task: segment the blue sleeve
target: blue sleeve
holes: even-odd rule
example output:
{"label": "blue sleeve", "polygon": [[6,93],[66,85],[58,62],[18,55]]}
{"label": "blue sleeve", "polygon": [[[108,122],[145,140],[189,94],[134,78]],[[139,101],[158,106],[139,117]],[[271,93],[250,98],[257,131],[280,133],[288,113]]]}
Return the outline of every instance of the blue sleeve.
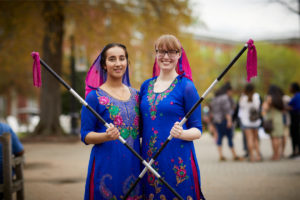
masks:
{"label": "blue sleeve", "polygon": [[146,94],[144,93],[147,93],[147,91],[146,91],[148,87],[148,85],[150,81],[150,80],[154,79],[152,78],[153,79],[149,79],[143,82],[143,84],[141,86],[139,94],[140,92],[139,96],[140,94],[140,101],[142,97],[142,96]]}
{"label": "blue sleeve", "polygon": [[12,153],[16,155],[17,154],[23,151],[24,149],[23,145],[22,144],[13,130],[7,125],[3,125],[4,131],[5,132],[7,132],[11,134],[12,151]]}
{"label": "blue sleeve", "polygon": [[[297,104],[297,96],[296,94],[293,98],[292,96],[292,98],[288,104],[290,106],[291,106],[294,110]],[[299,100],[300,100],[300,96],[298,99]]]}
{"label": "blue sleeve", "polygon": [[15,153],[15,155],[23,151],[24,149],[23,145],[22,144],[18,138],[16,134],[12,134],[12,150],[14,155]]}
{"label": "blue sleeve", "polygon": [[[200,98],[196,89],[193,82],[188,79],[186,79],[186,84],[184,84],[183,92],[184,98],[184,108],[185,114],[187,114],[193,106]],[[187,128],[197,128],[202,132],[201,112],[201,105],[199,105],[194,111],[188,119],[187,122]]]}
{"label": "blue sleeve", "polygon": [[[85,140],[85,138],[88,133],[96,130],[97,126],[97,123],[101,123],[97,121],[99,121],[93,113],[84,106],[82,106],[81,117],[81,139],[86,145]],[[86,101],[90,107],[92,107],[96,112],[98,109],[98,100],[95,93],[95,90],[93,90],[87,95],[86,100]],[[100,115],[102,114],[100,113],[99,113]]]}

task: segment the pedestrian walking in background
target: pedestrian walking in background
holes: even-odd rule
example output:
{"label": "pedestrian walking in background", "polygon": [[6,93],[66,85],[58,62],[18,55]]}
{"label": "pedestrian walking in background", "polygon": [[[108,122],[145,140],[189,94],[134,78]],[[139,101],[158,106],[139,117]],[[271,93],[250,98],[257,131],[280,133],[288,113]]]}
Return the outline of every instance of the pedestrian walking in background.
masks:
{"label": "pedestrian walking in background", "polygon": [[209,103],[208,105],[203,107],[203,113],[202,120],[205,124],[207,128],[207,130],[211,135],[214,139],[217,144],[217,142],[218,134],[216,128],[213,123],[213,118],[211,105]]}
{"label": "pedestrian walking in background", "polygon": [[217,130],[218,136],[217,142],[219,157],[220,161],[225,161],[226,159],[224,155],[223,156],[222,145],[222,141],[224,136],[226,136],[228,140],[228,145],[231,151],[233,156],[233,160],[237,161],[242,159],[236,154],[234,147],[233,140],[233,128],[232,117],[235,107],[234,100],[233,102],[232,96],[233,92],[230,83],[226,83],[217,91],[211,103],[213,122]]}
{"label": "pedestrian walking in background", "polygon": [[[255,88],[253,84],[247,84],[244,89],[244,91],[240,98],[239,103],[239,110],[238,117],[239,115],[242,130],[246,137],[247,147],[248,149],[249,159],[251,162],[258,161],[262,161],[259,145],[258,130],[261,124],[260,113],[260,109],[261,103],[259,94],[255,92]],[[254,155],[254,150],[256,153],[256,158]]]}
{"label": "pedestrian walking in background", "polygon": [[293,95],[292,99],[291,100],[288,105],[289,105],[290,115],[291,116],[290,133],[292,140],[292,148],[293,152],[291,156],[289,157],[293,158],[299,155],[300,155],[300,88],[299,84],[295,82],[290,85],[290,91]]}
{"label": "pedestrian walking in background", "polygon": [[272,130],[270,134],[272,143],[273,155],[271,159],[272,160],[278,160],[281,158],[282,152],[282,145],[284,133],[283,113],[284,111],[283,97],[283,93],[281,89],[275,85],[271,85],[269,88],[268,92],[262,107],[262,116],[263,114],[264,123],[268,120],[272,122]]}

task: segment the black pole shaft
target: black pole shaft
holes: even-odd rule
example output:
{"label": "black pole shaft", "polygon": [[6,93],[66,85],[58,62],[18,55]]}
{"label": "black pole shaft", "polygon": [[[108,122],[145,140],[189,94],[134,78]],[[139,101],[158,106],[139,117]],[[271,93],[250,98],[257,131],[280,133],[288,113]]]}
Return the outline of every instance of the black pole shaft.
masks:
{"label": "black pole shaft", "polygon": [[[193,106],[188,112],[185,116],[182,121],[187,121],[187,120],[204,99],[204,97],[214,86],[216,82],[220,81],[222,78],[229,70],[233,65],[239,58],[244,52],[247,48],[248,46],[246,43],[245,45],[230,63],[225,69],[218,77],[209,89],[209,91],[206,91],[201,97]],[[167,139],[160,148],[155,154],[149,163],[152,164],[154,161],[159,156],[162,151],[170,141],[173,138],[169,136]],[[145,173],[143,172],[148,169],[146,168],[144,168],[137,180],[133,183],[128,191],[125,196],[127,198],[141,179]]]}
{"label": "black pole shaft", "polygon": [[[40,58],[40,63],[61,83],[80,101],[83,105],[95,115],[97,119],[101,121],[105,126],[107,126],[107,122],[91,107],[83,100],[81,98],[64,80],[41,59]],[[148,164],[134,149],[128,145],[124,139],[120,136],[119,135],[119,140],[139,159],[146,167],[147,168],[151,169],[152,172],[156,172],[156,177],[172,192],[175,196],[181,200],[183,200],[183,199],[167,182],[162,179],[160,175],[149,165]]]}
{"label": "black pole shaft", "polygon": [[47,71],[48,71],[61,83],[69,90],[72,88],[57,74],[52,68],[51,68],[41,59],[40,58],[40,62],[44,67]]}
{"label": "black pole shaft", "polygon": [[232,66],[239,58],[244,52],[247,48],[248,47],[246,43],[245,45],[236,56],[225,69],[219,76],[217,79],[219,82],[222,78]]}

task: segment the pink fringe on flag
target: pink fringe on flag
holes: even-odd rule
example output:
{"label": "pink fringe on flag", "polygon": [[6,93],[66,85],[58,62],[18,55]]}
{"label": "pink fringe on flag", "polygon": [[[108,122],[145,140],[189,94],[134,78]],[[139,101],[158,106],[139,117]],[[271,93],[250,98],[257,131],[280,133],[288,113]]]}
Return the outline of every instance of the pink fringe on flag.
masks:
{"label": "pink fringe on flag", "polygon": [[37,52],[32,52],[31,55],[32,56],[34,60],[33,67],[33,85],[36,87],[41,87],[41,75],[40,60],[39,53]]}
{"label": "pink fringe on flag", "polygon": [[250,79],[257,76],[257,54],[256,49],[254,43],[252,39],[251,39],[247,42],[248,46],[247,61],[246,71],[247,69],[247,81],[250,82]]}

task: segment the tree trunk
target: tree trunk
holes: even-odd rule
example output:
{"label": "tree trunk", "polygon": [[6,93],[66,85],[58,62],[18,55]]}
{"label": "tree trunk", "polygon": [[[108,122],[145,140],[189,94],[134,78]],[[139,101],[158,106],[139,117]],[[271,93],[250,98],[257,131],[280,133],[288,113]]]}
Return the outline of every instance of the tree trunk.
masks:
{"label": "tree trunk", "polygon": [[[42,13],[45,24],[45,34],[43,40],[43,51],[42,58],[56,73],[60,75],[62,70],[62,57],[63,53],[62,50],[63,38],[64,30],[63,32],[64,18],[63,3],[56,1],[48,1],[44,3],[44,8]],[[34,135],[62,135],[63,131],[60,125],[59,121],[59,117],[61,113],[61,105],[60,84],[53,76],[41,66],[42,68],[42,83],[40,105],[40,121],[34,132]]]}

